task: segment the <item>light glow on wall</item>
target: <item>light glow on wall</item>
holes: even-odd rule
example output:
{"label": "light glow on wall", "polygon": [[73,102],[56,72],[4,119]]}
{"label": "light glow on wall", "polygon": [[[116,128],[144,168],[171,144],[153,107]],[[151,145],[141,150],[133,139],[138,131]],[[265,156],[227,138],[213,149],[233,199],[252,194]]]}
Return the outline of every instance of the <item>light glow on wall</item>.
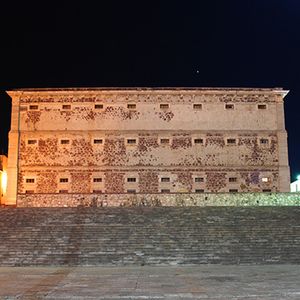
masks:
{"label": "light glow on wall", "polygon": [[3,193],[3,195],[6,195],[7,185],[7,175],[6,171],[2,171],[1,181],[1,185]]}

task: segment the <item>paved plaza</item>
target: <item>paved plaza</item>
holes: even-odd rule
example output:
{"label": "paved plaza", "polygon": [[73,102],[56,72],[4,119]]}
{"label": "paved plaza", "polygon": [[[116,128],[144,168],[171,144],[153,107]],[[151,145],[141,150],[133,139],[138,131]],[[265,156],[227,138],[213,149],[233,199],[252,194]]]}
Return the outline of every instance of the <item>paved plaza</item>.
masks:
{"label": "paved plaza", "polygon": [[129,267],[78,267],[74,268],[54,267],[0,267],[0,299],[125,299],[236,299],[257,299],[261,300],[268,299],[300,299],[300,265],[233,266],[229,265],[202,265],[200,266],[165,266],[153,267],[149,266]]}

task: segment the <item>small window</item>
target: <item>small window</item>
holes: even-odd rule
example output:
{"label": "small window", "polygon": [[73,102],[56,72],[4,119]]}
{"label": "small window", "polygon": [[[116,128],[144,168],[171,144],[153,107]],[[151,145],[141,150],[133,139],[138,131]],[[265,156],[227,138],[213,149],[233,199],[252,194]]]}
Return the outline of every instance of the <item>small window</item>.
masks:
{"label": "small window", "polygon": [[197,110],[201,110],[202,108],[202,104],[193,104],[193,109]]}
{"label": "small window", "polygon": [[62,189],[58,191],[60,192],[58,193],[68,193],[68,190]]}
{"label": "small window", "polygon": [[263,189],[263,192],[271,192],[271,189]]}
{"label": "small window", "polygon": [[127,178],[127,182],[134,183],[132,182],[136,182],[136,178],[132,177],[128,177],[130,178]]}
{"label": "small window", "polygon": [[194,139],[194,144],[200,145],[198,144],[203,145],[204,141],[202,138],[198,138]]}
{"label": "small window", "polygon": [[103,109],[103,104],[95,104],[94,108],[97,109]]}
{"label": "small window", "polygon": [[266,104],[258,104],[257,107],[259,109],[265,109],[263,110],[267,109],[267,108]]}
{"label": "small window", "polygon": [[237,193],[238,191],[238,189],[229,189],[229,193]]}
{"label": "small window", "polygon": [[33,145],[37,144],[37,140],[31,140],[31,139],[27,141],[28,146],[29,145]]}
{"label": "small window", "polygon": [[94,141],[94,144],[103,144],[103,139],[94,139],[93,143]]}
{"label": "small window", "polygon": [[101,194],[102,192],[102,190],[93,190],[93,193],[97,194]]}
{"label": "small window", "polygon": [[102,178],[98,177],[97,178],[93,178],[93,182],[95,183],[99,183],[102,182]]}
{"label": "small window", "polygon": [[237,182],[237,178],[235,177],[229,177],[229,182],[234,183],[236,183]]}
{"label": "small window", "polygon": [[136,104],[127,104],[127,108],[131,110],[135,110],[136,108]]}
{"label": "small window", "polygon": [[227,140],[227,144],[230,145],[235,145],[236,143],[236,139],[230,138],[228,139]]}
{"label": "small window", "polygon": [[64,139],[59,142],[63,145],[65,145],[70,144],[70,140]]}
{"label": "small window", "polygon": [[234,108],[234,104],[225,104],[225,109],[228,110],[233,110]]}
{"label": "small window", "polygon": [[166,138],[162,138],[161,140],[160,138],[160,143],[164,145],[168,145],[170,143],[170,139]]}
{"label": "small window", "polygon": [[260,144],[267,145],[269,144],[269,140],[264,138],[261,138],[260,140]]}
{"label": "small window", "polygon": [[68,178],[60,178],[59,182],[62,183],[68,183]]}
{"label": "small window", "polygon": [[201,182],[204,182],[204,178],[202,177],[195,177],[195,182],[199,182],[197,183]]}
{"label": "small window", "polygon": [[204,193],[204,189],[195,189],[195,193]]}
{"label": "small window", "polygon": [[262,177],[261,181],[264,182],[268,182],[271,180],[267,177]]}
{"label": "small window", "polygon": [[133,145],[136,144],[136,139],[127,139],[127,144]]}
{"label": "small window", "polygon": [[62,105],[62,109],[65,110],[70,110],[71,109],[71,105]]}
{"label": "small window", "polygon": [[26,181],[26,183],[35,183],[35,179],[33,178],[27,178]]}
{"label": "small window", "polygon": [[161,180],[161,182],[170,182],[170,178],[168,177],[162,177]]}
{"label": "small window", "polygon": [[134,189],[129,189],[128,188],[127,193],[135,194],[136,192],[136,190]]}
{"label": "small window", "polygon": [[168,109],[169,108],[169,104],[160,104],[160,109]]}
{"label": "small window", "polygon": [[38,110],[38,105],[30,105],[29,108],[29,110]]}
{"label": "small window", "polygon": [[170,189],[161,189],[161,193],[170,193]]}
{"label": "small window", "polygon": [[34,192],[34,190],[26,190],[25,193],[28,194],[33,194]]}

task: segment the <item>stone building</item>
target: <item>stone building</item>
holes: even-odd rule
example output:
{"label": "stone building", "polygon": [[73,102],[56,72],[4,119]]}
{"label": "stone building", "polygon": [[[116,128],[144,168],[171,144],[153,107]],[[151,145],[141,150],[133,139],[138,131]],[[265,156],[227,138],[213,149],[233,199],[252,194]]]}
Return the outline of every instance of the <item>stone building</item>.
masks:
{"label": "stone building", "polygon": [[7,157],[4,155],[0,155],[0,205],[6,203],[6,198],[7,180]]}
{"label": "stone building", "polygon": [[7,204],[15,204],[19,196],[26,194],[33,197],[39,194],[77,194],[83,195],[103,193],[107,194],[130,193],[204,193],[239,192],[289,192],[289,170],[287,150],[287,134],[285,129],[283,99],[288,92],[280,88],[262,89],[246,88],[70,88],[68,89],[28,89],[8,91],[12,101],[12,113],[11,130],[9,135],[8,190]]}

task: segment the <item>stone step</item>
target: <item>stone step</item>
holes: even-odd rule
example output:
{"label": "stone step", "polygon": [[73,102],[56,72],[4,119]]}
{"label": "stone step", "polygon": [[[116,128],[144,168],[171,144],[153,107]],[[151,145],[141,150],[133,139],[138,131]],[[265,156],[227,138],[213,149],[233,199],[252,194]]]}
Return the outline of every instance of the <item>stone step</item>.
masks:
{"label": "stone step", "polygon": [[48,208],[0,209],[0,265],[6,266],[53,265],[111,265],[134,264],[194,264],[209,263],[236,264],[240,263],[251,264],[276,263],[300,263],[300,207],[257,207],[253,208],[221,207],[181,207],[142,208]]}

